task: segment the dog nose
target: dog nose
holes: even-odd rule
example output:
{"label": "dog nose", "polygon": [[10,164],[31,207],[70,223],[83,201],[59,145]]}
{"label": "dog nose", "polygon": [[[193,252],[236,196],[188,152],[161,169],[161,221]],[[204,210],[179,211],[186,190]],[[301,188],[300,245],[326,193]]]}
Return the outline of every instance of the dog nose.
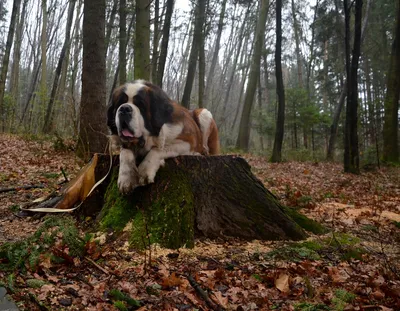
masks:
{"label": "dog nose", "polygon": [[119,113],[122,114],[128,114],[132,112],[132,107],[131,109],[130,105],[121,105],[119,109]]}

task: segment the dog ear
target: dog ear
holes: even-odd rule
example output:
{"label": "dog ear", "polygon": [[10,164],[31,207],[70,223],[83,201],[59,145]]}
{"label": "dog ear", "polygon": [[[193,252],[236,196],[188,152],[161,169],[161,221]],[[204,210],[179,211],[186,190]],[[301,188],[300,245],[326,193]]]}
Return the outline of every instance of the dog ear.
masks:
{"label": "dog ear", "polygon": [[116,89],[113,92],[111,99],[111,101],[108,106],[107,113],[107,125],[109,128],[112,134],[116,134],[117,135],[118,133],[115,121],[115,115],[118,108],[121,104],[126,102],[127,100],[127,96],[124,91],[124,86],[121,86]]}
{"label": "dog ear", "polygon": [[111,101],[108,106],[107,113],[107,125],[111,132],[111,134],[117,135],[118,133],[118,132],[115,121],[115,117],[116,109],[115,109],[112,101]]}
{"label": "dog ear", "polygon": [[150,94],[152,120],[152,124],[153,128],[160,130],[162,126],[166,123],[172,122],[173,107],[171,101],[166,93],[159,87],[154,85],[150,90]]}

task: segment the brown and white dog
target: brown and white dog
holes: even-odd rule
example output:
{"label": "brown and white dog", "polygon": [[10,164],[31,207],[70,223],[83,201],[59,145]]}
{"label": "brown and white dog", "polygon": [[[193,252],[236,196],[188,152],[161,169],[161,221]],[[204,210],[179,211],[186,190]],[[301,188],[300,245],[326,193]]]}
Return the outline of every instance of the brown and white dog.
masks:
{"label": "brown and white dog", "polygon": [[[142,80],[138,80],[122,85],[114,91],[111,104],[108,109],[108,119],[107,124],[112,134],[111,139],[113,143],[117,142],[121,147],[120,154],[120,165],[118,181],[119,190],[123,193],[129,193],[137,184],[137,174],[141,185],[154,182],[155,175],[165,159],[182,155],[212,155],[219,154],[220,149],[217,126],[210,112],[206,109],[198,109],[190,111],[171,100],[161,88],[149,82]],[[136,169],[136,156],[144,157]]]}

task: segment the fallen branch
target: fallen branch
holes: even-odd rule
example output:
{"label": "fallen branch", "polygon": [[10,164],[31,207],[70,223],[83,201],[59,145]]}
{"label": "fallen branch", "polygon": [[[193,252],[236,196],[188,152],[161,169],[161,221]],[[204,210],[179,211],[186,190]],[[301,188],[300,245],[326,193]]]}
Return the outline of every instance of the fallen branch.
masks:
{"label": "fallen branch", "polygon": [[91,259],[89,257],[85,256],[85,259],[90,263],[103,272],[108,275],[110,274],[109,271],[108,271],[96,263]]}
{"label": "fallen branch", "polygon": [[26,190],[38,188],[44,188],[44,185],[42,184],[38,184],[40,185],[28,185],[13,187],[4,188],[0,188],[0,193],[11,192],[11,191]]}
{"label": "fallen branch", "polygon": [[194,279],[191,275],[186,275],[186,277],[188,280],[191,286],[195,289],[196,293],[200,296],[200,298],[204,300],[208,307],[215,311],[221,311],[225,310],[224,308],[216,303],[210,299],[208,295]]}

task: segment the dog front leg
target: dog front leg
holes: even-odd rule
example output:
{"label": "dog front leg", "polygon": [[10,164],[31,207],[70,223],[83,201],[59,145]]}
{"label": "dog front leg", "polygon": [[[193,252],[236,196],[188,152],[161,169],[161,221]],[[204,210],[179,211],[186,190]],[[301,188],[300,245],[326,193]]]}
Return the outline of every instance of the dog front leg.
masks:
{"label": "dog front leg", "polygon": [[120,154],[120,164],[118,180],[118,185],[119,191],[123,194],[128,194],[135,189],[139,185],[138,180],[138,169],[136,165],[134,152],[130,149],[122,148]]}

